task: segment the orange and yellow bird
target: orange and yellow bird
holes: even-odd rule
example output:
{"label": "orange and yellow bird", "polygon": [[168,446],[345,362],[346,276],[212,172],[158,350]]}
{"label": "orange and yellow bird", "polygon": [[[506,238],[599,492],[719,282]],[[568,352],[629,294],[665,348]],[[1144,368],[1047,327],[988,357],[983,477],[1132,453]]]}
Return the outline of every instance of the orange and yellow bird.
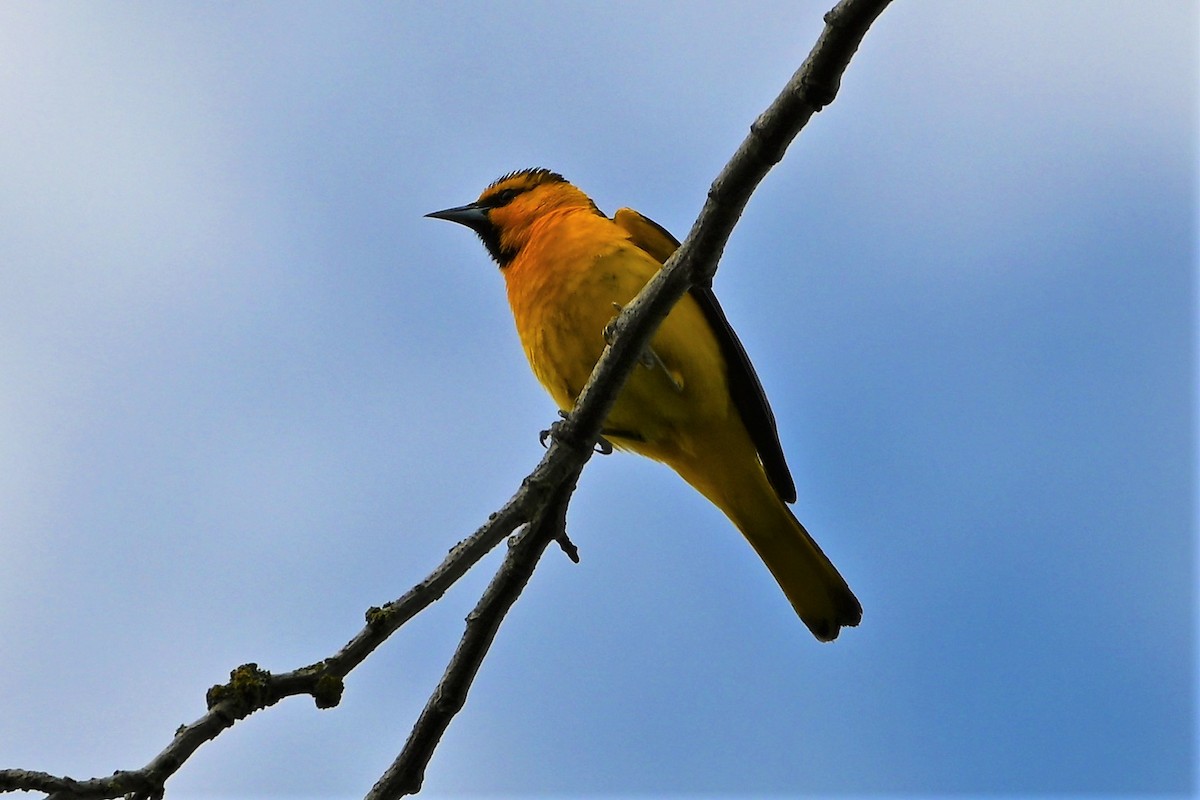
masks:
{"label": "orange and yellow bird", "polygon": [[[746,352],[730,326],[711,289],[696,286],[683,296],[661,325],[607,417],[603,435],[616,446],[665,463],[725,513],[755,549],[802,620],[820,641],[836,639],[841,627],[858,625],[862,607],[840,574],[787,507],[797,496],[779,441],[774,417]],[[637,212],[624,207],[609,219],[588,196],[557,173],[544,169],[528,169],[505,175],[487,187],[475,202],[427,215],[463,224],[476,232],[502,271],[519,338],[534,373],[561,410],[570,411],[605,347],[605,330],[618,310],[630,302],[680,244],[666,230]]]}

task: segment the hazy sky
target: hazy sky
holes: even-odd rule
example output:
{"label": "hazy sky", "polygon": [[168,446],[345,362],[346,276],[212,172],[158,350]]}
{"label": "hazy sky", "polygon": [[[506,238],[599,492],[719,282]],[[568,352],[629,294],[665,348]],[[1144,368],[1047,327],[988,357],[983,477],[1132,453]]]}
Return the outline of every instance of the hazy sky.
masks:
{"label": "hazy sky", "polygon": [[[1197,8],[1192,2],[895,2],[868,35],[833,105],[818,115],[754,196],[728,247],[714,285],[771,398],[800,495],[796,510],[864,602],[864,623],[827,646],[813,640],[741,537],[715,509],[665,468],[622,453],[591,461],[568,516],[581,565],[551,550],[510,617],[427,775],[426,795],[1141,794],[1194,791],[1196,746],[1196,480]],[[827,1],[777,4],[3,3],[0,22],[0,764],[86,777],[142,766],[204,708],[204,691],[244,661],[282,672],[329,656],[360,628],[364,609],[401,595],[514,491],[542,453],[537,433],[556,417],[518,347],[498,273],[473,234],[422,214],[468,201],[500,173],[536,165],[560,170],[608,211],[630,204],[683,237],[719,169],[816,40]],[[259,714],[205,747],[168,785],[169,796],[361,796],[397,753],[497,561],[490,559],[350,676],[342,706],[326,712],[297,697]]]}

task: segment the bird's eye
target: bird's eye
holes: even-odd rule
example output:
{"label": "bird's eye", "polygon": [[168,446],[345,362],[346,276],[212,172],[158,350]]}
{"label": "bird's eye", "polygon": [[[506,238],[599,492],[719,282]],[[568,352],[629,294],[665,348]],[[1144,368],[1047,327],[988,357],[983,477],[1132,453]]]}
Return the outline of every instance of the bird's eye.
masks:
{"label": "bird's eye", "polygon": [[490,208],[497,208],[506,205],[514,199],[519,193],[517,189],[508,188],[499,192],[492,197],[487,204]]}

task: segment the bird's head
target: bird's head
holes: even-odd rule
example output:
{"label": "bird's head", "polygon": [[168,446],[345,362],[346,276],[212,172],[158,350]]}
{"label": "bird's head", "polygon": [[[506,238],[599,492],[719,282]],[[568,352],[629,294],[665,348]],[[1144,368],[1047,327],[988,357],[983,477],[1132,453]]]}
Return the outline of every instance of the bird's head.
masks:
{"label": "bird's head", "polygon": [[488,186],[474,203],[430,213],[426,217],[449,220],[465,225],[476,232],[493,258],[502,269],[511,263],[529,237],[534,223],[550,211],[566,207],[582,207],[599,214],[594,204],[585,194],[558,174],[546,169],[537,168],[517,171],[503,176]]}

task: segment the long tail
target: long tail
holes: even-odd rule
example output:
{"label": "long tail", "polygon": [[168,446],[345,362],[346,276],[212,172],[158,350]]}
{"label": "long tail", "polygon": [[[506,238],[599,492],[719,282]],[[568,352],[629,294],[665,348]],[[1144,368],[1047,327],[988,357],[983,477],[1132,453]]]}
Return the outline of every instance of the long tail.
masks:
{"label": "long tail", "polygon": [[794,609],[816,638],[822,641],[831,641],[837,637],[842,626],[856,626],[861,620],[863,608],[843,578],[806,530],[777,497],[772,497],[773,502],[764,502],[754,507],[724,509],[753,547],[773,575]]}
{"label": "long tail", "polygon": [[751,450],[743,458],[742,447],[733,444],[719,455],[710,451],[702,458],[664,458],[686,480],[722,510],[748,540],[776,580],[798,615],[818,640],[827,641],[835,639],[843,626],[856,626],[862,618],[862,607],[842,576],[772,488]]}

